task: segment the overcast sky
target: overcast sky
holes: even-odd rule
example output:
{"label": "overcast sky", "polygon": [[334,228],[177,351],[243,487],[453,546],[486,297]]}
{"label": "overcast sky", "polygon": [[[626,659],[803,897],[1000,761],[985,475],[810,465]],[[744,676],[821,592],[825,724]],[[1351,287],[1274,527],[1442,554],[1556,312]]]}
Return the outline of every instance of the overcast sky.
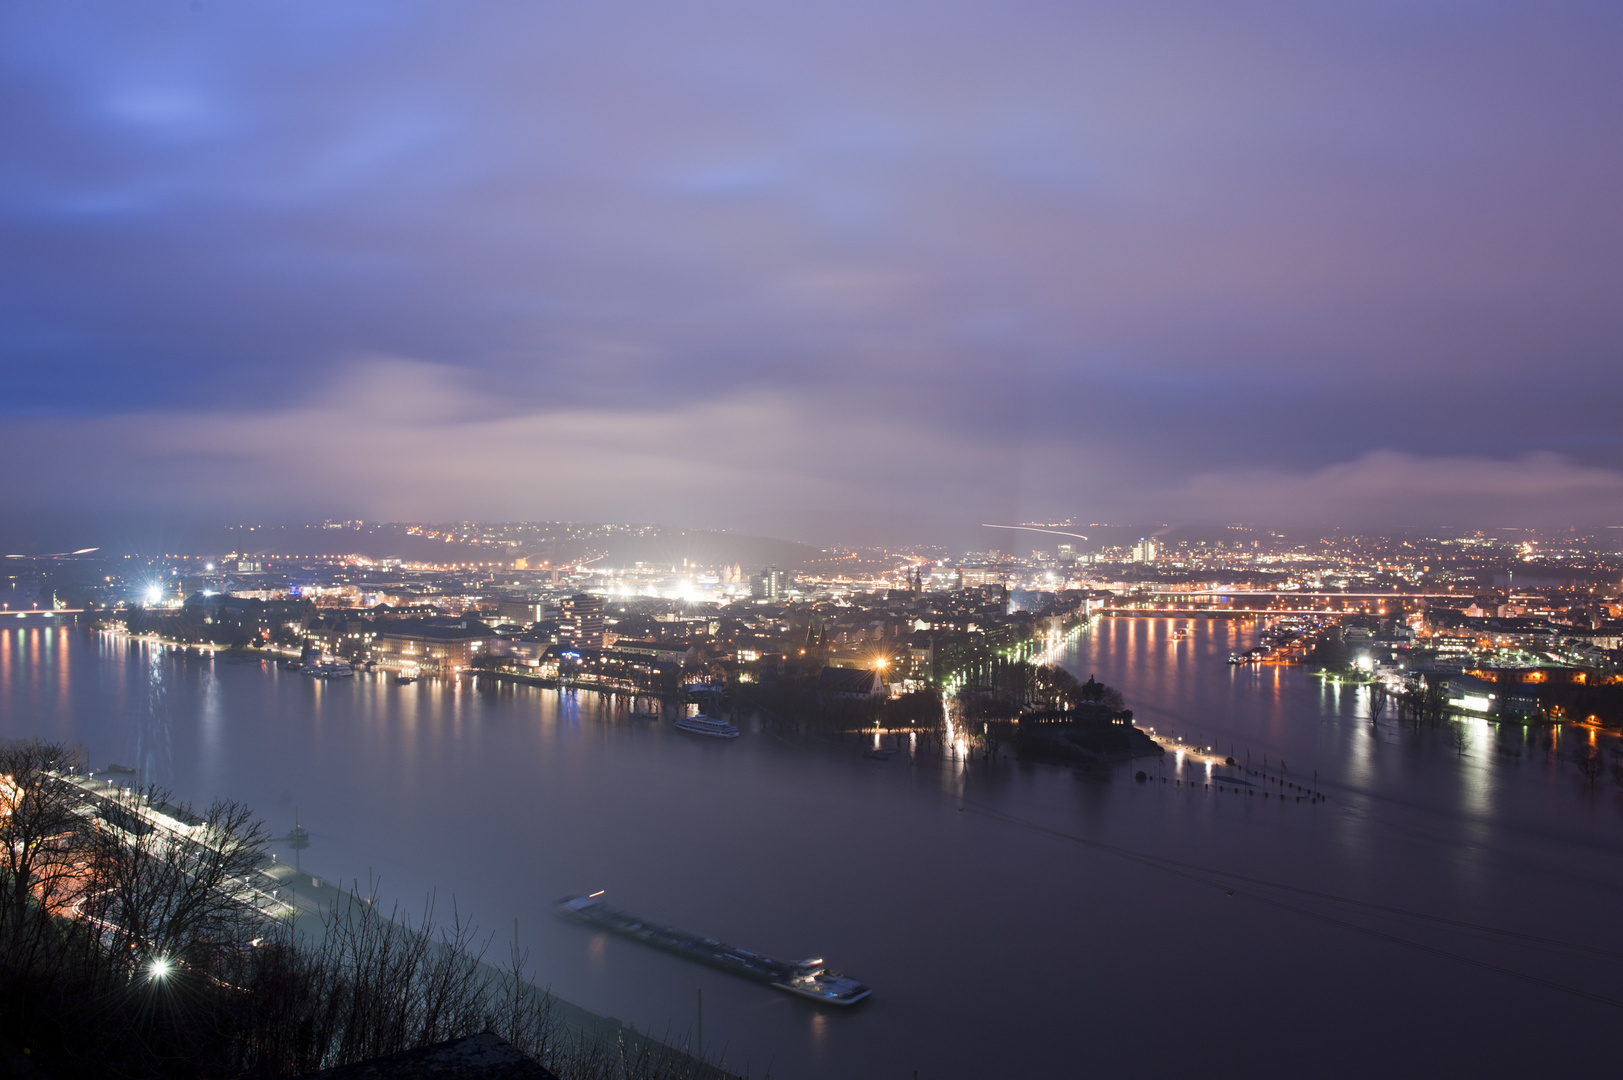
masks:
{"label": "overcast sky", "polygon": [[574,3],[83,3],[4,0],[0,15],[0,497],[8,514],[174,512],[242,518],[579,518],[738,528],[822,542],[960,537],[967,522],[1037,520],[1482,525],[1623,523],[1623,3],[1062,2]]}

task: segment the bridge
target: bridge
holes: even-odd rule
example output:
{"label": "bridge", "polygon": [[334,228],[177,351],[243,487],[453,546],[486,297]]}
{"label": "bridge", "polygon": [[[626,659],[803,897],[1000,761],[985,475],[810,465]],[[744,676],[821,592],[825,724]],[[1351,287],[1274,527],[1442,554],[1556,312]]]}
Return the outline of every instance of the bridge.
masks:
{"label": "bridge", "polygon": [[1472,600],[1472,594],[1449,592],[1445,593],[1411,592],[1360,592],[1288,590],[1218,589],[1192,590],[1169,587],[1162,589],[1144,586],[1142,595],[1151,596],[1175,596],[1182,597],[1213,596],[1225,598],[1266,597],[1278,598],[1282,597],[1316,599],[1439,599]]}
{"label": "bridge", "polygon": [[1243,619],[1258,619],[1278,616],[1297,615],[1309,615],[1314,616],[1360,614],[1358,610],[1322,608],[1238,608],[1216,607],[1113,607],[1100,609],[1094,613],[1106,617],[1180,618]]}

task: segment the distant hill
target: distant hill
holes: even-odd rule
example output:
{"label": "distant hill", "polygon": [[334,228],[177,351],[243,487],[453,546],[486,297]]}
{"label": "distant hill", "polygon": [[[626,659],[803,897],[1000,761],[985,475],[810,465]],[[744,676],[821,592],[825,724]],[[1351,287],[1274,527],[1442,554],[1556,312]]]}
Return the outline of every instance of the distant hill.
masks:
{"label": "distant hill", "polygon": [[648,524],[551,522],[476,524],[365,523],[361,522],[220,526],[196,522],[145,522],[116,525],[60,525],[41,530],[7,529],[8,550],[32,553],[99,545],[102,556],[183,554],[222,555],[231,552],[270,556],[356,555],[430,562],[506,562],[522,555],[558,565],[592,557],[597,565],[616,567],[644,563],[681,565],[684,559],[698,565],[738,564],[749,574],[769,564],[794,569],[826,557],[815,547],[780,539]]}
{"label": "distant hill", "polygon": [[738,564],[748,574],[770,564],[794,570],[821,557],[819,549],[793,541],[704,530],[686,530],[655,526],[645,535],[615,533],[598,540],[583,541],[606,551],[604,564],[610,566],[628,566],[636,562],[681,564],[684,559],[699,565]]}

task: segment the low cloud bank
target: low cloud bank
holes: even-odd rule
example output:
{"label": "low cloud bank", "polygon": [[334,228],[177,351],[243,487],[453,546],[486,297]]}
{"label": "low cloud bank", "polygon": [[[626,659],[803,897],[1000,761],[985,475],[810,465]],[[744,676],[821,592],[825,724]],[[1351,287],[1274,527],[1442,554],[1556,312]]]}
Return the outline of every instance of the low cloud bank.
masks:
{"label": "low cloud bank", "polygon": [[810,540],[967,539],[978,521],[1080,516],[1085,520],[1227,521],[1376,528],[1412,525],[1586,525],[1623,521],[1623,474],[1543,452],[1508,461],[1474,457],[1424,457],[1386,449],[1310,471],[1251,468],[1183,476],[1133,460],[1130,445],[1083,431],[1071,439],[1006,423],[955,429],[894,412],[877,400],[752,392],[701,403],[678,401],[664,407],[535,407],[469,388],[454,368],[396,358],[369,358],[344,365],[300,404],[267,410],[135,412],[103,418],[37,418],[15,421],[0,431],[0,448],[10,462],[0,493],[13,511],[60,507],[66,491],[84,514],[176,513],[227,520],[363,516],[372,520],[521,519],[652,520],[693,527],[723,527]]}
{"label": "low cloud bank", "polygon": [[1150,501],[1186,517],[1208,520],[1250,520],[1276,524],[1396,527],[1408,525],[1470,527],[1502,525],[1546,526],[1591,525],[1623,521],[1623,474],[1613,470],[1582,465],[1553,452],[1534,453],[1510,461],[1478,457],[1426,457],[1390,450],[1376,450],[1349,461],[1305,472],[1260,469],[1204,474],[1159,494]]}

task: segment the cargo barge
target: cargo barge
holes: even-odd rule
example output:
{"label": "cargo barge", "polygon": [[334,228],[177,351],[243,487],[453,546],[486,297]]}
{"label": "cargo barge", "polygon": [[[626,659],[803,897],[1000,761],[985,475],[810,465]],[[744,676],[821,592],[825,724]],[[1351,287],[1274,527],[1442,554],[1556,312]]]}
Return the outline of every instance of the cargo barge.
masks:
{"label": "cargo barge", "polygon": [[855,980],[829,970],[821,959],[810,959],[795,963],[776,959],[676,928],[657,924],[612,908],[592,897],[569,897],[557,903],[557,911],[562,916],[626,936],[680,955],[826,1005],[851,1006],[869,997],[871,988]]}

